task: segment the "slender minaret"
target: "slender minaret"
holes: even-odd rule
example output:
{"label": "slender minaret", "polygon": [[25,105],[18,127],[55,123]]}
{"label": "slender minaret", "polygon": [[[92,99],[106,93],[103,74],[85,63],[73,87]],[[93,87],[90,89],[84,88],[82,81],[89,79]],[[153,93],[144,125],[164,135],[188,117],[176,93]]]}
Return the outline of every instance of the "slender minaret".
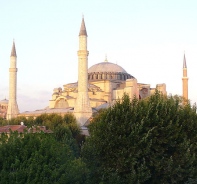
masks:
{"label": "slender minaret", "polygon": [[17,117],[17,116],[19,113],[17,102],[17,97],[16,93],[17,85],[17,58],[15,46],[15,42],[13,40],[13,44],[11,52],[10,60],[9,77],[9,100],[7,113],[7,117],[8,121],[9,119]]}
{"label": "slender minaret", "polygon": [[92,109],[90,105],[90,102],[88,94],[88,55],[89,53],[87,49],[87,33],[85,25],[84,18],[82,18],[81,29],[80,27],[79,37],[79,41],[78,60],[78,92],[75,104],[74,111],[75,116],[79,125],[82,126],[83,126],[92,115]]}
{"label": "slender minaret", "polygon": [[188,97],[188,82],[187,71],[187,67],[185,54],[184,53],[183,66],[183,71],[182,84],[183,96],[184,104],[187,103]]}

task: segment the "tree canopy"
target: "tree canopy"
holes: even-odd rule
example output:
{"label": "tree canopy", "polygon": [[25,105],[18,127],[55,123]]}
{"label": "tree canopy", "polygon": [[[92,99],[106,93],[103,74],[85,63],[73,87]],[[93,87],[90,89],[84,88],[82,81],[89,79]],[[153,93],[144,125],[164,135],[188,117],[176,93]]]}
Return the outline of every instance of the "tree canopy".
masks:
{"label": "tree canopy", "polygon": [[1,135],[0,146],[0,183],[6,184],[27,183],[41,183],[52,184],[56,183],[61,184],[68,183],[84,183],[85,178],[86,174],[86,169],[85,165],[80,158],[76,158],[74,152],[68,144],[64,141],[59,142],[53,134],[36,133],[32,134],[28,133],[23,134],[19,134],[16,132],[12,132],[9,139],[6,135]]}
{"label": "tree canopy", "polygon": [[22,120],[27,126],[44,125],[53,132],[51,133],[32,133],[26,132],[22,133],[14,132],[10,132],[9,136],[6,134],[2,133],[0,137],[0,183],[6,184],[25,183],[60,184],[70,183],[83,184],[85,183],[87,176],[87,169],[85,164],[80,157],[80,148],[77,136],[80,136],[80,129],[77,124],[76,120],[72,114],[67,114],[63,117],[56,114],[47,115],[45,114],[38,117],[34,120],[33,118],[25,119],[24,117],[20,117],[13,119],[8,123],[13,124],[19,124]]}
{"label": "tree canopy", "polygon": [[127,94],[114,105],[98,114],[93,120],[89,127],[89,131],[90,135],[84,144],[82,153],[85,161],[90,169],[90,176],[92,183],[135,183],[182,183],[191,181],[196,179],[197,173],[196,165],[197,161],[196,155],[197,151],[197,122],[196,107],[189,104],[183,106],[180,97],[168,97],[156,92],[155,94],[144,100],[133,99],[131,102]]}
{"label": "tree canopy", "polygon": [[[53,132],[49,134],[42,133],[31,133],[25,132],[21,134],[12,131],[9,138],[7,134],[1,134],[0,139],[0,183],[49,183],[96,184],[124,184],[143,183],[148,184],[175,183],[194,184],[197,180],[197,120],[196,107],[189,104],[183,105],[182,99],[176,96],[167,97],[157,92],[155,94],[143,100],[139,100],[135,98],[131,101],[127,95],[107,109],[99,111],[94,117],[89,127],[90,136],[85,138],[80,133],[80,129],[76,122],[75,117],[71,114],[67,114],[63,117],[57,114],[43,114],[35,119],[31,118],[19,117],[11,120],[8,124],[19,124],[22,120],[26,126],[45,126]],[[8,121],[0,119],[0,124],[5,125]]]}

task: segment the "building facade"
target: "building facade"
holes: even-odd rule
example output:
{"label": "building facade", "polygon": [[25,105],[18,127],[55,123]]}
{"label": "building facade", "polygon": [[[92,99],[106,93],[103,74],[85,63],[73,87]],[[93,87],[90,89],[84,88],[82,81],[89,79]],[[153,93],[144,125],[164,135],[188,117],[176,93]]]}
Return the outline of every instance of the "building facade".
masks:
{"label": "building facade", "polygon": [[20,114],[20,116],[36,116],[40,115],[44,113],[57,113],[62,115],[68,113],[68,112],[73,113],[76,117],[80,126],[86,125],[93,112],[95,112],[102,108],[106,108],[110,106],[119,99],[121,99],[124,94],[128,94],[131,100],[135,97],[140,99],[144,99],[152,94],[157,90],[163,93],[167,95],[165,83],[157,84],[155,88],[151,88],[150,84],[139,83],[137,79],[120,66],[108,61],[107,58],[102,62],[96,64],[88,68],[88,55],[89,53],[87,49],[87,31],[85,25],[84,18],[82,21],[79,36],[78,65],[78,82],[75,82],[63,85],[64,87],[54,88],[52,95],[52,97],[49,101],[49,105],[47,108],[30,112],[25,112]]}
{"label": "building facade", "polygon": [[4,99],[0,101],[0,117],[4,119],[6,119],[7,112],[8,106],[8,100],[6,99]]}

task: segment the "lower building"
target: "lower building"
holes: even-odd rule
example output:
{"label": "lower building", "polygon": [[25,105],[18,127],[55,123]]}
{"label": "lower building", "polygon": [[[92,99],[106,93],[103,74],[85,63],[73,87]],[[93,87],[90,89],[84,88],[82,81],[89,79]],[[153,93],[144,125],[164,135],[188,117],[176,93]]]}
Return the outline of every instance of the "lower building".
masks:
{"label": "lower building", "polygon": [[8,100],[6,99],[4,99],[0,101],[0,117],[4,119],[6,119],[7,112],[8,106]]}

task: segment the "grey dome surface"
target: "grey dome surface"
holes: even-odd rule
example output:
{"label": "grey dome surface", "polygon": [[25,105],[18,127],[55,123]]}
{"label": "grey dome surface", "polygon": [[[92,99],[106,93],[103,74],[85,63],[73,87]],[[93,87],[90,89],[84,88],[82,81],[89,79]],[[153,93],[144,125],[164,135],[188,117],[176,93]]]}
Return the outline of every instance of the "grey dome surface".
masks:
{"label": "grey dome surface", "polygon": [[92,66],[88,69],[88,73],[104,72],[111,72],[120,73],[118,72],[123,73],[127,73],[122,67],[116,64],[109,62],[103,62],[96,64]]}
{"label": "grey dome surface", "polygon": [[0,104],[8,104],[8,100],[6,99],[4,99],[0,101]]}

